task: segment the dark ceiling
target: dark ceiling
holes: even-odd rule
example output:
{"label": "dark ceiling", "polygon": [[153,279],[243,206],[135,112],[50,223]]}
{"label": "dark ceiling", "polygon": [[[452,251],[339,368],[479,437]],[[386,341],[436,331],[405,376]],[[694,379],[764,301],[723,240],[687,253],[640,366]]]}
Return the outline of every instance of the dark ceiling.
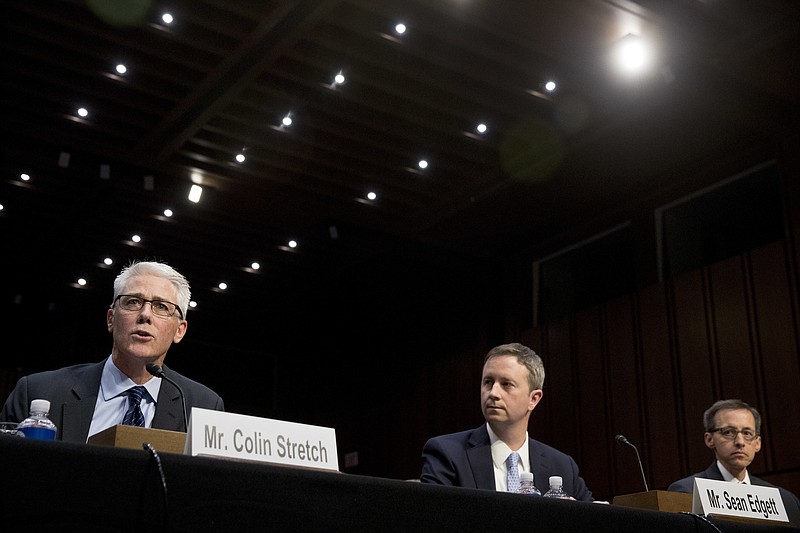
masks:
{"label": "dark ceiling", "polygon": [[[584,236],[625,219],[632,206],[726,176],[725,163],[743,157],[768,157],[783,133],[797,127],[800,102],[800,3],[793,0],[525,0],[355,0],[299,1],[176,0],[169,2],[90,1],[2,2],[2,169],[0,226],[5,274],[19,281],[68,288],[81,276],[110,296],[110,273],[103,274],[102,258],[114,258],[113,273],[130,258],[164,258],[189,275],[197,300],[223,280],[231,293],[266,298],[273,289],[328,279],[390,251],[412,245],[484,259],[524,247],[534,256],[563,244],[558,235]],[[612,45],[627,33],[637,33],[656,44],[656,67],[635,79],[622,78],[609,63]],[[206,188],[198,205],[186,200],[192,177]],[[166,9],[176,18],[168,27],[159,18]],[[338,71],[347,76],[344,85],[331,85]],[[551,78],[559,85],[551,94],[542,85]],[[399,20],[409,29],[401,36],[393,30]],[[129,68],[123,76],[113,71],[120,61]],[[258,273],[247,271],[253,260],[263,265]],[[483,136],[474,129],[480,121],[489,127]],[[90,111],[85,119],[75,115],[81,105]],[[133,233],[143,236],[139,245],[129,242]],[[288,112],[294,124],[280,127]],[[245,162],[233,160],[243,150]]]}

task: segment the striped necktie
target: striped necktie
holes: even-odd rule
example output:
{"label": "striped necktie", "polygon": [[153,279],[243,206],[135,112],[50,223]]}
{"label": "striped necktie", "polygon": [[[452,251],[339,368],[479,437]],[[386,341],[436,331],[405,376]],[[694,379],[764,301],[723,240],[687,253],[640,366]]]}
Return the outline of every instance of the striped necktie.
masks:
{"label": "striped necktie", "polygon": [[144,386],[134,386],[123,393],[128,397],[128,408],[123,419],[122,424],[125,425],[144,427],[145,423],[144,416],[141,410],[141,401],[146,390]]}

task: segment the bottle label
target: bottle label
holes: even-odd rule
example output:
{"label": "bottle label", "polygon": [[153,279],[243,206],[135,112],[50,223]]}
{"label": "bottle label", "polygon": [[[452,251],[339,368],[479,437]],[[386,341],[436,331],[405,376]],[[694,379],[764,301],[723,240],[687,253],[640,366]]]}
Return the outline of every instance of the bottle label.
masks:
{"label": "bottle label", "polygon": [[55,440],[56,435],[56,431],[52,429],[48,428],[40,427],[27,427],[23,428],[19,428],[19,431],[23,433],[27,439],[36,440]]}

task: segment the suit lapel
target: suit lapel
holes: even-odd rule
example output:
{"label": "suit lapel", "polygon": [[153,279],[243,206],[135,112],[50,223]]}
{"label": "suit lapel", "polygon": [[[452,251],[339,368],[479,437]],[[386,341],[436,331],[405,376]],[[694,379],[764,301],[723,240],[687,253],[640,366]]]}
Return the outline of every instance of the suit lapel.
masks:
{"label": "suit lapel", "polygon": [[534,475],[534,484],[544,492],[549,486],[549,473],[555,470],[549,458],[544,453],[544,451],[538,443],[533,439],[529,438],[529,458],[531,471]]}
{"label": "suit lapel", "polygon": [[[160,387],[157,400],[155,414],[152,423],[152,428],[176,431],[184,431],[184,422],[181,402],[179,393],[175,387],[167,381],[163,380]],[[165,371],[169,370],[166,366],[162,366]]]}
{"label": "suit lapel", "polygon": [[481,489],[496,490],[490,443],[488,433],[484,424],[482,426],[473,431],[468,440],[469,447],[466,451],[476,488]]}
{"label": "suit lapel", "polygon": [[85,443],[87,438],[97,400],[102,372],[105,360],[90,367],[76,377],[71,393],[74,398],[66,401],[62,407],[62,441]]}

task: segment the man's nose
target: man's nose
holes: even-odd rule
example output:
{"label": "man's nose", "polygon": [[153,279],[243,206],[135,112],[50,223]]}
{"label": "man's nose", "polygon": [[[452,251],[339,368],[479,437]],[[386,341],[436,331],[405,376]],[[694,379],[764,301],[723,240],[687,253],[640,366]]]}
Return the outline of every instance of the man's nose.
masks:
{"label": "man's nose", "polygon": [[137,318],[137,322],[141,323],[150,322],[152,315],[152,302],[145,302],[141,309],[139,310]]}

